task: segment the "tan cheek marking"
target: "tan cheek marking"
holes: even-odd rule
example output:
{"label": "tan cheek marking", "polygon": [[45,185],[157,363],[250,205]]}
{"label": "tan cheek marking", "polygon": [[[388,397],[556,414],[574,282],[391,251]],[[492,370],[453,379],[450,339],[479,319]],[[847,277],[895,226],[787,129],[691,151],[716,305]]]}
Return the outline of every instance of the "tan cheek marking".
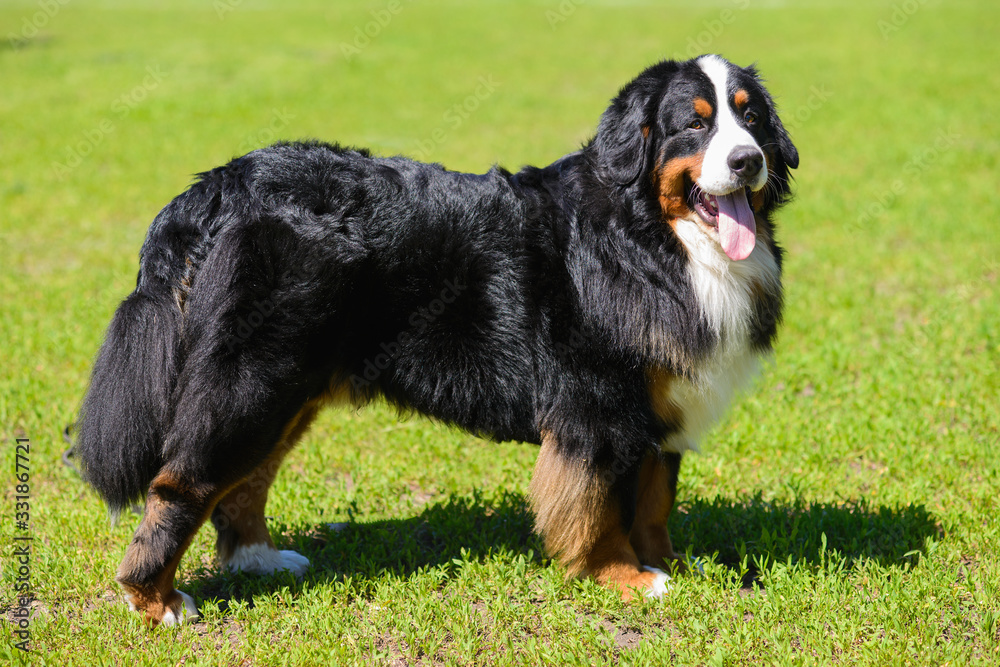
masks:
{"label": "tan cheek marking", "polygon": [[713,107],[708,101],[702,98],[695,98],[693,101],[695,112],[700,116],[704,118],[710,118],[713,112]]}
{"label": "tan cheek marking", "polygon": [[691,213],[684,191],[685,175],[694,183],[700,176],[704,155],[700,153],[695,155],[672,159],[660,165],[655,172],[656,183],[660,205],[666,217],[670,220],[687,216]]}
{"label": "tan cheek marking", "polygon": [[642,134],[644,138],[648,138],[650,131],[650,127],[648,126],[643,126],[641,129]]}
{"label": "tan cheek marking", "polygon": [[749,102],[749,94],[745,89],[740,89],[735,93],[734,98],[734,103],[739,110]]}

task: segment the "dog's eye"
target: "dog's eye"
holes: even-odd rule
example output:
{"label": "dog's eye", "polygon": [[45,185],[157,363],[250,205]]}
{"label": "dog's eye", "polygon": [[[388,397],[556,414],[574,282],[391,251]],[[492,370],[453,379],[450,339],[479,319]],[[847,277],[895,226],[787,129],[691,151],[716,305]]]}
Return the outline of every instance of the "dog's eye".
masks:
{"label": "dog's eye", "polygon": [[756,123],[757,119],[757,115],[752,111],[747,111],[744,115],[744,120],[748,125],[752,125]]}
{"label": "dog's eye", "polygon": [[692,121],[688,126],[690,129],[699,130],[704,129],[705,125],[704,125],[703,121],[695,119],[697,120]]}

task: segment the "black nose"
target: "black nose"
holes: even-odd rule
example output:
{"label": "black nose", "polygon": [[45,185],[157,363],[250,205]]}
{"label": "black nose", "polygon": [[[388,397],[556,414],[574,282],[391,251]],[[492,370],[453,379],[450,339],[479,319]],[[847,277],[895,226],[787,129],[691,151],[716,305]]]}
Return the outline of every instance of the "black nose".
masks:
{"label": "black nose", "polygon": [[728,157],[727,162],[729,167],[735,175],[746,181],[750,180],[757,176],[763,167],[763,156],[759,149],[748,146],[738,146],[732,150]]}

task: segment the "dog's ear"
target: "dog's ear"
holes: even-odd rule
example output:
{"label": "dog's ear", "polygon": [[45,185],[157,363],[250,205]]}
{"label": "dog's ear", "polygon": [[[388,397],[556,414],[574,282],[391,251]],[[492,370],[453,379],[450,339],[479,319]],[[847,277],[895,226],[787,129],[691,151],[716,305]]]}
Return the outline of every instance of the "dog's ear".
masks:
{"label": "dog's ear", "polygon": [[794,169],[799,166],[799,154],[790,137],[787,131],[784,127],[772,102],[770,105],[771,124],[774,130],[777,144],[782,158],[789,168]]}
{"label": "dog's ear", "polygon": [[608,181],[621,185],[632,184],[640,175],[646,166],[647,156],[647,143],[651,124],[648,119],[649,93],[634,82],[622,90],[602,116],[598,128],[593,144],[596,151],[597,165],[600,172]]}
{"label": "dog's ear", "polygon": [[774,137],[781,156],[789,169],[796,169],[799,165],[799,154],[787,131],[780,120],[774,100],[764,86],[764,80],[759,73],[755,64],[743,69],[751,75],[762,88],[769,112],[769,123],[774,132]]}
{"label": "dog's ear", "polygon": [[[781,121],[774,101],[770,94],[764,88],[764,95],[769,113],[769,123],[773,131],[775,140],[782,158],[788,168],[793,169],[799,167],[799,154],[788,133]],[[763,87],[763,80],[753,66],[747,69]]]}

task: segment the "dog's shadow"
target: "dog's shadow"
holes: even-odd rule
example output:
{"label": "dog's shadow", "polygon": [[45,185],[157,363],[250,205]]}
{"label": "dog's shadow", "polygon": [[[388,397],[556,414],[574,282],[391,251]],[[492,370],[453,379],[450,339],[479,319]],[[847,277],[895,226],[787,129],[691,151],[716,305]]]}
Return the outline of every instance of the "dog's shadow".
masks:
{"label": "dog's shadow", "polygon": [[[701,558],[714,557],[715,562],[738,570],[745,561],[749,570],[742,579],[746,587],[757,577],[759,563],[788,562],[817,567],[834,552],[849,563],[870,558],[882,565],[916,563],[928,538],[942,535],[939,525],[924,505],[870,506],[866,503],[809,503],[801,501],[765,501],[759,493],[754,497],[702,499],[696,498],[681,503],[669,521],[675,548]],[[425,507],[417,516],[400,519],[279,529],[278,548],[295,550],[309,558],[313,568],[305,577],[313,585],[350,579],[354,582],[377,579],[388,573],[402,577],[459,560],[487,560],[501,553],[530,555],[535,562],[545,564],[541,540],[532,530],[533,518],[523,495],[505,492],[488,499],[478,493],[468,497],[454,497]],[[290,585],[295,592],[301,585],[289,574],[263,577],[201,569],[178,583],[199,599],[218,599],[224,609],[231,600],[253,604],[253,597]]]}

